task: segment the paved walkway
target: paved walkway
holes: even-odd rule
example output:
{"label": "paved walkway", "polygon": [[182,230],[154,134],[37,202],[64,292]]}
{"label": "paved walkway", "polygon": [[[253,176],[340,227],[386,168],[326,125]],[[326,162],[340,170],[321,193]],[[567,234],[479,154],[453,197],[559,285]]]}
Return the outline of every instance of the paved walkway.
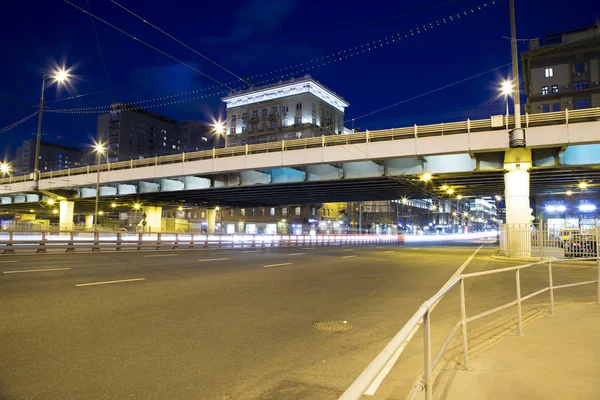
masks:
{"label": "paved walkway", "polygon": [[440,379],[440,384],[434,397],[438,399],[457,400],[497,400],[516,399],[533,400],[600,399],[600,306],[588,303],[556,308],[556,315],[538,319],[525,326],[523,337],[511,335],[472,357],[471,362],[472,371],[465,371],[459,368],[444,371]]}

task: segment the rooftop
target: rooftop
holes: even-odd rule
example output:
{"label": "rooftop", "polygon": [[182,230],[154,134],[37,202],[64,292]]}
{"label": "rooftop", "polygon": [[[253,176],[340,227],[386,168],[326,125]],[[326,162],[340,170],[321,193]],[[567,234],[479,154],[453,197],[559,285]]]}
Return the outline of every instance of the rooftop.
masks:
{"label": "rooftop", "polygon": [[600,20],[595,24],[584,27],[565,31],[561,31],[547,34],[543,40],[539,38],[531,39],[529,42],[528,50],[535,50],[541,47],[554,46],[586,40],[600,38]]}

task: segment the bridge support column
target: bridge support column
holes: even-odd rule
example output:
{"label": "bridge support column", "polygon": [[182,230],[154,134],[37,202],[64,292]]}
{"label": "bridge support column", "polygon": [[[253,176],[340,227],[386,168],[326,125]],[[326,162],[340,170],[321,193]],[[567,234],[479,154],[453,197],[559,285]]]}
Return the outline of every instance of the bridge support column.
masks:
{"label": "bridge support column", "polygon": [[146,226],[144,227],[144,231],[153,232],[161,232],[162,228],[162,207],[158,206],[144,206],[143,210],[146,215],[145,222],[146,220]]}
{"label": "bridge support column", "polygon": [[208,208],[207,210],[206,208],[207,226],[207,232],[209,233],[213,233],[215,232],[216,224],[216,212],[217,212],[215,208]]}
{"label": "bridge support column", "polygon": [[74,202],[72,201],[68,201],[62,200],[59,204],[59,230],[72,230],[74,226],[73,222],[73,218]]}
{"label": "bridge support column", "polygon": [[529,227],[531,222],[530,191],[530,177],[529,170],[532,165],[530,149],[519,148],[508,150],[505,154],[504,170],[506,171],[504,176],[505,184],[505,193],[506,215],[508,250],[510,256],[517,257],[529,257],[531,254],[531,236]]}
{"label": "bridge support column", "polygon": [[85,226],[84,224],[85,229],[91,229],[93,228],[94,220],[94,215],[92,214],[87,214],[89,215],[85,215]]}

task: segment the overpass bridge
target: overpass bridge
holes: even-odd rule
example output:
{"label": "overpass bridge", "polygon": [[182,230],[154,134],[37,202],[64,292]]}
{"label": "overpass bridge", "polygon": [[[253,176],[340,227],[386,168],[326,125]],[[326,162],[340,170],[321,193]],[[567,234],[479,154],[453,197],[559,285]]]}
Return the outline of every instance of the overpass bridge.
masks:
{"label": "overpass bridge", "polygon": [[[4,206],[28,209],[28,203],[38,202],[52,196],[76,204],[79,209],[90,210],[96,195],[96,181],[99,175],[99,196],[102,202],[140,201],[155,205],[255,206],[332,201],[356,201],[444,195],[440,187],[446,184],[462,195],[495,195],[505,192],[507,171],[522,170],[527,172],[514,187],[527,185],[521,195],[529,196],[529,184],[534,193],[564,193],[569,186],[575,188],[580,181],[600,179],[600,172],[591,166],[600,163],[600,108],[538,114],[526,114],[521,117],[526,132],[527,152],[518,150],[508,158],[510,127],[514,126],[514,117],[493,116],[486,119],[399,128],[231,147],[95,165],[41,173],[37,190],[33,174],[0,179],[0,203]],[[433,175],[433,182],[420,181],[420,176],[425,173]],[[587,190],[596,191],[596,185],[589,185]]]}

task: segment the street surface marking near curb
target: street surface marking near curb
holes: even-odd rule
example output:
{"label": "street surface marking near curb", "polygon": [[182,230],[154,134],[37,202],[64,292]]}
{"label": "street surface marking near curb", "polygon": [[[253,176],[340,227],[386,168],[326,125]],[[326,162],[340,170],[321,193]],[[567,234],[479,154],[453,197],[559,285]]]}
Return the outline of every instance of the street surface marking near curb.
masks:
{"label": "street surface marking near curb", "polygon": [[292,256],[299,255],[304,255],[308,253],[289,253],[288,255]]}
{"label": "street surface marking near curb", "polygon": [[72,268],[49,268],[47,269],[42,269],[24,270],[4,271],[1,273],[6,274],[22,273],[37,272],[56,271],[69,270]]}
{"label": "street surface marking near curb", "polygon": [[276,267],[281,266],[292,265],[292,263],[281,263],[277,264],[274,264],[262,266],[265,268]]}
{"label": "street surface marking near curb", "polygon": [[243,253],[254,253],[261,252],[261,250],[245,250],[247,251],[243,251]]}
{"label": "street surface marking near curb", "polygon": [[313,250],[316,248],[314,247],[310,247],[306,248],[301,248],[304,250]]}
{"label": "street surface marking near curb", "polygon": [[88,286],[101,285],[106,284],[121,283],[125,282],[142,281],[146,279],[144,278],[134,278],[132,279],[118,280],[112,281],[94,282],[88,283],[78,284],[74,285],[78,287]]}
{"label": "street surface marking near curb", "polygon": [[348,256],[344,256],[342,257],[343,259],[348,258],[354,258],[358,256],[355,255],[352,255]]}
{"label": "street surface marking near curb", "polygon": [[146,258],[147,257],[166,257],[175,256],[179,256],[179,254],[162,254],[158,255],[148,255],[142,256]]}
{"label": "street surface marking near curb", "polygon": [[341,251],[351,251],[355,250],[351,248],[349,249],[344,249]]}
{"label": "street surface marking near curb", "polygon": [[383,252],[387,254],[387,253],[391,253],[395,252],[392,250],[391,251],[387,251]]}
{"label": "street surface marking near curb", "polygon": [[8,261],[0,261],[0,263],[17,263],[20,261],[16,260],[12,260]]}
{"label": "street surface marking near curb", "polygon": [[211,259],[200,259],[197,261],[202,262],[217,261],[221,261],[230,260],[230,258],[215,258]]}

